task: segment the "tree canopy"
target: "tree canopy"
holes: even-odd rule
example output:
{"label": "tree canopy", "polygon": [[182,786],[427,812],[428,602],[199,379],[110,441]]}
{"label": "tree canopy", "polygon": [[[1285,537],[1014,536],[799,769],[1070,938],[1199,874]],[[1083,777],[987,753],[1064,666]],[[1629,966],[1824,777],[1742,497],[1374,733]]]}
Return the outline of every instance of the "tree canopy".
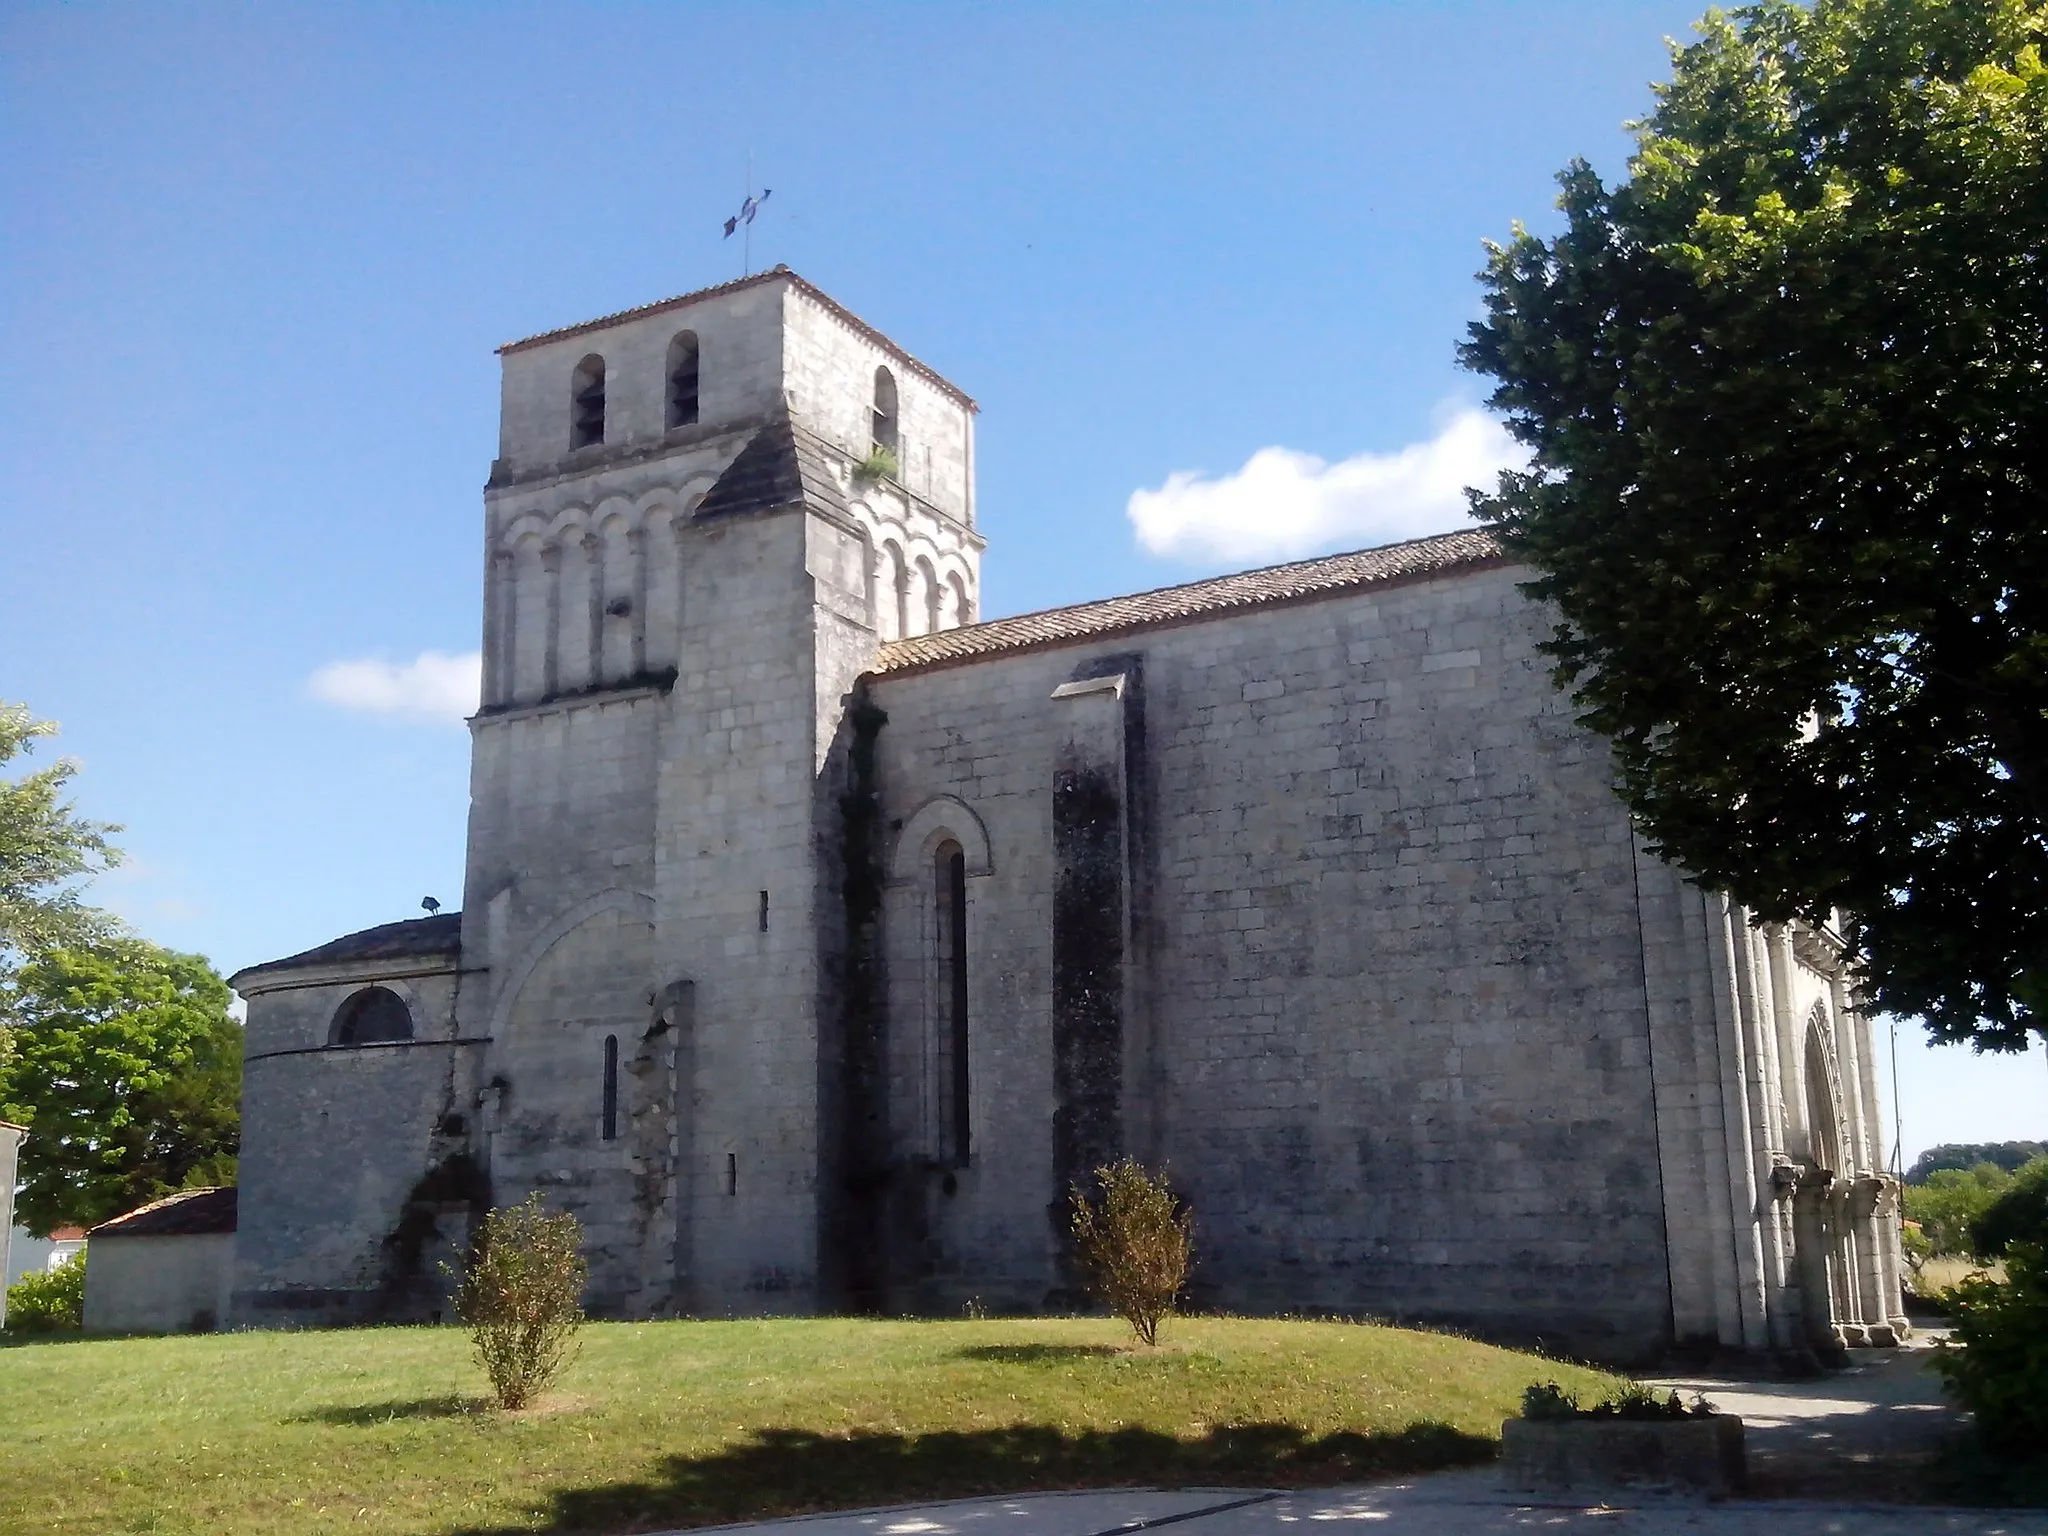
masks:
{"label": "tree canopy", "polygon": [[[0,960],[58,945],[80,945],[104,939],[116,927],[106,915],[83,904],[74,881],[119,862],[120,854],[107,839],[119,827],[80,818],[64,794],[78,767],[71,759],[60,759],[47,768],[12,779],[0,778]],[[0,767],[33,749],[35,739],[55,734],[55,724],[38,720],[24,706],[0,702]]]}
{"label": "tree canopy", "polygon": [[2015,1051],[2048,1023],[2048,221],[2048,5],[2020,0],[1770,0],[1699,24],[1699,41],[1678,51],[1622,184],[1610,188],[1582,161],[1561,173],[1564,232],[1545,240],[1519,228],[1482,273],[1488,313],[1460,350],[1533,458],[1474,506],[1539,573],[1528,589],[1554,606],[1548,649],[1588,724],[1612,739],[1621,787],[1653,849],[1768,920],[1844,921],[1875,1007],[1926,1019],[1935,1038]]}
{"label": "tree canopy", "polygon": [[1990,1164],[2009,1173],[2038,1158],[2048,1156],[2048,1145],[2038,1142],[2022,1140],[1983,1144],[1942,1144],[1923,1151],[1902,1177],[1906,1185],[1923,1184],[1935,1172],[1945,1170],[1970,1170],[1981,1164]]}
{"label": "tree canopy", "polygon": [[91,1225],[182,1188],[233,1183],[238,1146],[242,1031],[229,1013],[230,989],[205,960],[127,938],[92,951],[51,949],[26,962],[0,985],[0,1014],[12,1022],[14,1057],[0,1066],[0,1117],[29,1126],[21,1151],[17,1222],[38,1235],[67,1224]]}

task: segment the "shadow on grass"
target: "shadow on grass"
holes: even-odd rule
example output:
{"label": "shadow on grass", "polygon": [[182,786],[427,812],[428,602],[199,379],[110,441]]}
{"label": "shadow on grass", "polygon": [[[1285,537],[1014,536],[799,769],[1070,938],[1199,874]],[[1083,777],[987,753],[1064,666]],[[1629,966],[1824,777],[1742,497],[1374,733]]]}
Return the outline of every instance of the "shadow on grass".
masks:
{"label": "shadow on grass", "polygon": [[283,1422],[292,1424],[315,1423],[348,1427],[371,1426],[399,1420],[442,1419],[486,1412],[490,1406],[489,1399],[451,1394],[417,1399],[405,1399],[358,1405],[329,1405],[287,1417]]}
{"label": "shadow on grass", "polygon": [[798,1429],[760,1429],[749,1440],[701,1457],[671,1456],[646,1480],[555,1490],[541,1526],[460,1529],[448,1536],[508,1536],[519,1533],[624,1533],[952,1498],[1092,1486],[1283,1486],[1325,1484],[1464,1465],[1493,1458],[1496,1443],[1437,1422],[1421,1422],[1394,1433],[1338,1432],[1318,1437],[1286,1424],[1256,1424],[1221,1428],[1187,1440],[1143,1429],[1070,1433],[1048,1425],[910,1435],[864,1432],[836,1437]]}
{"label": "shadow on grass", "polygon": [[956,1358],[979,1361],[1021,1365],[1059,1364],[1091,1359],[1114,1358],[1125,1352],[1115,1346],[1098,1344],[1059,1344],[1032,1343],[1013,1345],[988,1345],[963,1348],[957,1352]]}

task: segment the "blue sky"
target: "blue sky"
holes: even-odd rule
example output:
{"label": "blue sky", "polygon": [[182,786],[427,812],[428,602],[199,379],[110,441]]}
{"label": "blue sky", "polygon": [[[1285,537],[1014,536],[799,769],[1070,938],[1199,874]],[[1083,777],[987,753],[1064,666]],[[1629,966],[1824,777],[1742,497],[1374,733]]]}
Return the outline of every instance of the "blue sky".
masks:
{"label": "blue sky", "polygon": [[[1446,526],[1459,471],[1481,474],[1501,451],[1451,350],[1477,306],[1481,239],[1551,222],[1552,176],[1575,153],[1612,175],[1697,1],[1292,5],[43,5],[14,0],[0,23],[0,694],[62,721],[86,812],[124,823],[132,862],[97,891],[148,936],[237,967],[460,897],[468,741],[416,662],[473,652],[479,627],[480,489],[494,450],[497,343],[738,275],[741,249],[718,234],[754,176],[775,193],[755,230],[754,265],[786,261],[978,397],[985,614],[1015,612]],[[2048,1070],[1920,1048],[1909,1028],[1901,1066],[1908,1153],[1938,1140],[2048,1135]],[[415,714],[365,709],[380,678]]]}

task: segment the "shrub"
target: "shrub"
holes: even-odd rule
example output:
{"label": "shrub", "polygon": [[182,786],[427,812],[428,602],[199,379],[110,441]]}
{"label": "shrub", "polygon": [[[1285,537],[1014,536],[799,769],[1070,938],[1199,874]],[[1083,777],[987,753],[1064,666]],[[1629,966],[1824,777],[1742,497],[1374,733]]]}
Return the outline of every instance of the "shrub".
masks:
{"label": "shrub", "polygon": [[82,1328],[85,1290],[86,1254],[79,1251],[46,1270],[27,1272],[7,1292],[6,1327],[9,1332],[36,1334],[78,1330]]}
{"label": "shrub", "polygon": [[2017,1241],[2048,1246],[2048,1157],[2029,1162],[2014,1175],[2005,1189],[1978,1213],[1970,1225],[1970,1241],[1975,1253],[1987,1259],[2002,1256]]}
{"label": "shrub", "polygon": [[896,453],[886,446],[876,445],[852,470],[852,480],[857,487],[865,487],[877,484],[886,478],[896,478],[899,474],[899,463]]}
{"label": "shrub", "polygon": [[1544,1422],[1567,1421],[1576,1417],[1580,1411],[1577,1396],[1553,1381],[1528,1386],[1523,1393],[1521,1415],[1524,1419]]}
{"label": "shrub", "polygon": [[501,1409],[513,1410],[528,1406],[555,1378],[567,1360],[575,1332],[584,1320],[580,1300],[588,1269],[581,1255],[581,1227],[574,1215],[548,1213],[536,1192],[521,1205],[488,1211],[468,1264],[460,1278],[454,1301],[457,1317],[469,1328],[477,1357]]}
{"label": "shrub", "polygon": [[1655,1421],[1714,1416],[1716,1410],[1703,1396],[1696,1394],[1690,1407],[1674,1391],[1662,1396],[1643,1383],[1629,1382],[1592,1407],[1581,1407],[1577,1396],[1551,1381],[1526,1387],[1522,1402],[1522,1418],[1547,1422],[1611,1418],[1634,1421]]}
{"label": "shrub", "polygon": [[1095,1171],[1101,1199],[1093,1203],[1080,1185],[1071,1188],[1072,1232],[1093,1292],[1132,1326],[1138,1338],[1147,1346],[1156,1344],[1159,1325],[1170,1314],[1190,1268],[1192,1253],[1192,1218],[1174,1196],[1163,1174],[1155,1176],[1134,1160],[1127,1158]]}
{"label": "shrub", "polygon": [[1985,1445],[1997,1454],[2015,1457],[2037,1455],[2048,1442],[2048,1249],[2036,1243],[2014,1242],[2005,1253],[2006,1282],[2001,1283],[1981,1275],[1968,1276],[1945,1294],[1953,1333],[1934,1363],[1973,1414]]}
{"label": "shrub", "polygon": [[1902,1255],[1910,1271],[1917,1278],[1926,1262],[1935,1256],[1934,1247],[1917,1221],[1906,1220],[1901,1225],[1900,1232]]}

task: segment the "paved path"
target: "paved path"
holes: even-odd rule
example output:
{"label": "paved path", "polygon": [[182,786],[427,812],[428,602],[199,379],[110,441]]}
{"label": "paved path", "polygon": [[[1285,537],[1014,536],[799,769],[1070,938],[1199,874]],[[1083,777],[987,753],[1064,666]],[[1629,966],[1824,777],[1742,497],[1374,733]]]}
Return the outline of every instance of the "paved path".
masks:
{"label": "paved path", "polygon": [[1931,1369],[1935,1333],[1922,1333],[1907,1348],[1851,1350],[1851,1367],[1813,1380],[1779,1381],[1694,1377],[1659,1378],[1652,1385],[1703,1394],[1721,1410],[1744,1418],[1752,1496],[1836,1499],[1854,1502],[1912,1503],[1928,1467],[1948,1442],[1966,1429],[1966,1417],[1945,1398],[1940,1377]]}
{"label": "paved path", "polygon": [[1608,1504],[1534,1503],[1500,1492],[1492,1468],[1373,1485],[1289,1493],[1238,1489],[1039,1494],[918,1506],[723,1528],[756,1536],[1129,1536],[1156,1529],[1174,1536],[1319,1536],[1316,1526],[1350,1527],[1379,1536],[1502,1536],[1506,1534],[1599,1532],[1606,1536],[1974,1536],[2048,1536],[2048,1511],[1953,1510],[1808,1501],[1732,1501],[1720,1504],[1650,1497]]}
{"label": "paved path", "polygon": [[1919,1470],[1962,1425],[1962,1417],[1944,1402],[1925,1339],[1912,1349],[1854,1351],[1850,1368],[1813,1381],[1784,1382],[1695,1377],[1659,1379],[1656,1386],[1703,1392],[1721,1409],[1745,1418],[1754,1497],[1718,1503],[1668,1496],[1613,1493],[1613,1503],[1537,1502],[1501,1490],[1493,1467],[1353,1487],[1297,1491],[1241,1489],[1123,1490],[1022,1495],[810,1517],[721,1529],[757,1536],[1127,1536],[1163,1528],[1167,1536],[1339,1536],[1302,1527],[1350,1526],[1382,1536],[1497,1536],[1501,1533],[1601,1533],[1605,1536],[2026,1536],[2048,1536],[2048,1511],[1958,1510],[1883,1501],[1910,1497]]}

